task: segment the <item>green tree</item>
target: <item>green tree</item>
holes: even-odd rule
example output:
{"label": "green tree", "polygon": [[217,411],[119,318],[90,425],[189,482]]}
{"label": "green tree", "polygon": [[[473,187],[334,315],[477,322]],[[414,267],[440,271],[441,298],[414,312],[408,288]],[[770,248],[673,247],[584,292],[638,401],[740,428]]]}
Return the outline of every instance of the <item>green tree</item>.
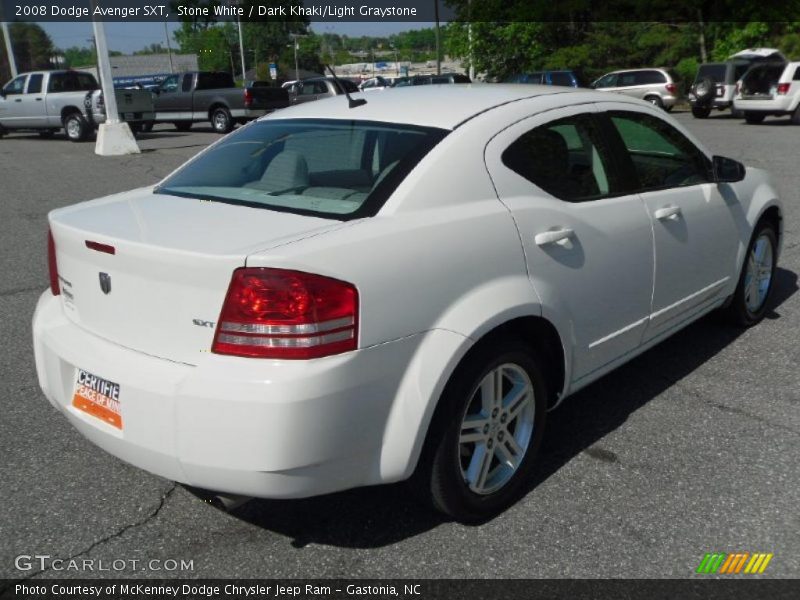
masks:
{"label": "green tree", "polygon": [[[34,23],[20,23],[16,22],[9,25],[10,36],[17,68],[19,72],[49,68],[55,51],[51,38],[40,26]],[[10,68],[8,59],[6,55],[5,42],[0,45],[0,66],[3,70],[2,75],[3,82],[10,79]]]}

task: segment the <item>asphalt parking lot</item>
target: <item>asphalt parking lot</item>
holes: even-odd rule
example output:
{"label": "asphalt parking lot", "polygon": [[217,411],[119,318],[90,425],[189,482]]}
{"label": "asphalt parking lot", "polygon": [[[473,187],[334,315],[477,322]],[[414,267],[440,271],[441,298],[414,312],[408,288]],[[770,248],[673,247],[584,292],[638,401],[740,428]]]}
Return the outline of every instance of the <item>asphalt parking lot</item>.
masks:
{"label": "asphalt parking lot", "polygon": [[[47,287],[46,214],[50,209],[155,182],[218,136],[202,126],[183,134],[162,127],[140,139],[141,156],[97,158],[93,143],[77,144],[17,133],[0,139],[0,312],[3,347],[0,409],[0,578],[112,575],[211,577],[531,577],[691,577],[706,551],[775,553],[764,577],[799,577],[800,573],[800,300],[797,275],[800,271],[800,128],[774,118],[754,127],[720,114],[702,122],[683,112],[676,117],[715,152],[771,171],[784,200],[786,233],[771,313],[759,327],[741,332],[708,317],[576,395],[550,416],[537,474],[524,500],[482,527],[449,523],[415,503],[404,485],[360,490],[303,501],[252,501],[230,514],[217,510],[182,487],[122,463],[88,443],[46,402],[36,383],[29,325],[38,295]],[[37,555],[106,561],[192,560],[192,571],[81,572],[14,568],[17,555]]]}

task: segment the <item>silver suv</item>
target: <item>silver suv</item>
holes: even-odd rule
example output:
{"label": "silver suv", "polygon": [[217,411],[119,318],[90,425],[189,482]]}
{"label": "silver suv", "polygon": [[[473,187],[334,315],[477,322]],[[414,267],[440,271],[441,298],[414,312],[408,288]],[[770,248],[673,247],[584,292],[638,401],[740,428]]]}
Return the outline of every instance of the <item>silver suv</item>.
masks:
{"label": "silver suv", "polygon": [[650,68],[615,71],[604,75],[594,82],[591,87],[600,91],[617,92],[647,101],[668,111],[672,110],[679,98],[679,86],[677,76],[670,70],[659,68]]}

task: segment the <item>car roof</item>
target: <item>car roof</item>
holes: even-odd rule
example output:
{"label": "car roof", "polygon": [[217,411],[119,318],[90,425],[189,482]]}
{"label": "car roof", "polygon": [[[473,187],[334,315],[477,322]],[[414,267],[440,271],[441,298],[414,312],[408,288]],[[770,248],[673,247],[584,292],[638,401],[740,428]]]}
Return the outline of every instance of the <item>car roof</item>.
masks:
{"label": "car roof", "polygon": [[[446,84],[442,85],[412,86],[393,89],[389,92],[377,95],[359,96],[367,100],[367,104],[350,109],[347,100],[342,96],[297,105],[268,115],[265,120],[292,118],[339,119],[374,121],[451,129],[479,114],[496,107],[523,99],[564,94],[576,93],[575,88],[537,85],[499,84]],[[599,98],[607,98],[602,92],[597,92]],[[570,102],[565,97],[565,105]]]}

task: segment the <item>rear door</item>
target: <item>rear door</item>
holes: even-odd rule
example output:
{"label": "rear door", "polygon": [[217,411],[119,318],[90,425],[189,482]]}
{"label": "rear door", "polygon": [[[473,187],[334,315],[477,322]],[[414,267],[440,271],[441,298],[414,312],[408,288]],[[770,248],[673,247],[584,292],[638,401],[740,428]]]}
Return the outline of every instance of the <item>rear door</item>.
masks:
{"label": "rear door", "polygon": [[47,111],[44,100],[44,92],[43,88],[44,80],[44,73],[33,73],[29,75],[25,92],[21,97],[21,117],[18,124],[22,127],[38,128],[47,126]]}
{"label": "rear door", "polygon": [[650,220],[640,195],[626,191],[617,169],[613,153],[597,120],[595,105],[588,104],[555,110],[531,117],[511,126],[496,136],[486,148],[486,162],[500,199],[513,214],[518,227],[532,283],[543,303],[543,316],[559,324],[560,330],[572,332],[573,382],[577,384],[639,346],[649,316],[653,282],[653,244]]}
{"label": "rear door", "polygon": [[724,196],[712,178],[710,160],[686,135],[649,110],[621,103],[606,103],[607,116],[621,143],[617,155],[626,162],[651,218],[655,244],[655,280],[651,318],[645,337],[645,341],[667,332],[706,309],[709,305],[732,291],[737,273],[736,257],[740,238],[735,216],[743,210],[731,189]]}

